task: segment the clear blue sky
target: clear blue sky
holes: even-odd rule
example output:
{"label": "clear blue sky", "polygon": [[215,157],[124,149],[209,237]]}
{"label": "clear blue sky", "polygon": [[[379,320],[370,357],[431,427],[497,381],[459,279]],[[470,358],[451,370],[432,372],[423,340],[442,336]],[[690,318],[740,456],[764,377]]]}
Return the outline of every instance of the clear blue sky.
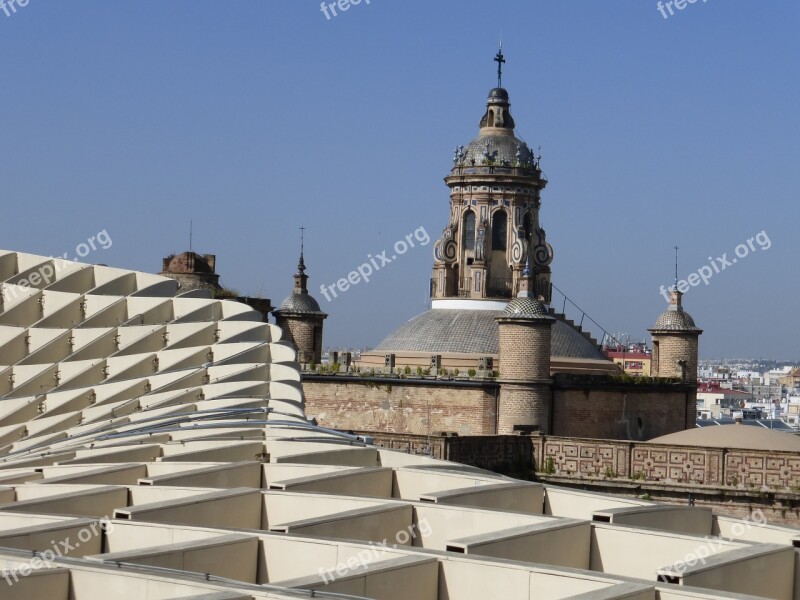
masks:
{"label": "clear blue sky", "polygon": [[114,244],[85,260],[155,272],[166,254],[187,250],[189,221],[194,220],[194,250],[216,254],[223,283],[243,293],[265,295],[277,303],[291,290],[301,223],[307,227],[306,257],[312,289],[328,313],[325,345],[374,345],[388,332],[424,308],[433,245],[414,249],[329,304],[319,293],[319,284],[332,283],[420,226],[436,239],[448,220],[448,191],[442,180],[450,168],[453,147],[475,137],[487,92],[495,83],[493,56],[501,34],[508,62],[505,76],[519,135],[533,147],[542,146],[542,165],[551,183],[543,195],[542,220],[555,251],[554,281],[606,328],[641,338],[665,305],[658,286],[672,283],[673,245],[681,246],[681,277],[691,273],[764,229],[773,247],[758,250],[687,293],[684,304],[702,328],[701,356],[798,358],[800,149],[800,81],[798,77],[800,4],[786,0],[700,0],[665,20],[652,0],[577,1],[371,0],[327,20],[317,0],[169,0],[34,0],[11,16],[0,15],[0,248],[61,255],[104,228]]}

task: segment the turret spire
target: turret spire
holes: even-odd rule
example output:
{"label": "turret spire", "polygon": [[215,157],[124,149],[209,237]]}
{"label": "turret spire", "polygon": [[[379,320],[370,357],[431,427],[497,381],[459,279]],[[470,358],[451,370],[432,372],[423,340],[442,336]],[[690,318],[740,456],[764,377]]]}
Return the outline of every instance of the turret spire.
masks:
{"label": "turret spire", "polygon": [[301,247],[300,256],[297,269],[297,273],[294,275],[295,283],[294,289],[295,293],[308,294],[307,285],[308,277],[305,273],[306,268],[304,261],[304,236],[305,226],[300,226],[301,236]]}
{"label": "turret spire", "polygon": [[303,274],[305,270],[304,257],[304,232],[306,228],[303,226],[300,227],[301,237],[301,246],[300,257],[298,267],[298,271]]}

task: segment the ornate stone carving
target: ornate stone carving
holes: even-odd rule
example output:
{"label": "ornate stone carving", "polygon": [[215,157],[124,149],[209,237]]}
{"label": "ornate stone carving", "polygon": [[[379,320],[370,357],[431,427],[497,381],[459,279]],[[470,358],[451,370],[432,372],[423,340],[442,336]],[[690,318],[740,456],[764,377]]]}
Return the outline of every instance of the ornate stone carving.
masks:
{"label": "ornate stone carving", "polygon": [[546,241],[546,234],[543,228],[538,228],[534,230],[532,237],[532,258],[535,265],[539,267],[546,267],[550,265],[554,257],[553,249]]}
{"label": "ornate stone carving", "polygon": [[443,262],[451,265],[457,258],[458,251],[457,244],[455,240],[455,234],[457,230],[457,223],[451,223],[444,229],[441,237],[434,246],[434,257],[437,262]]}

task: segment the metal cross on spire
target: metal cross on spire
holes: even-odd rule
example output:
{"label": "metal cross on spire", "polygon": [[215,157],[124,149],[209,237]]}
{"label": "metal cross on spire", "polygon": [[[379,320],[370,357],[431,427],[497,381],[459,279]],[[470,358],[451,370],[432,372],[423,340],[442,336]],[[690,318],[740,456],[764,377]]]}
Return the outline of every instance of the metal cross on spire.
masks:
{"label": "metal cross on spire", "polygon": [[502,88],[502,65],[506,62],[502,50],[502,41],[501,41],[499,50],[497,54],[493,60],[498,63],[498,88]]}

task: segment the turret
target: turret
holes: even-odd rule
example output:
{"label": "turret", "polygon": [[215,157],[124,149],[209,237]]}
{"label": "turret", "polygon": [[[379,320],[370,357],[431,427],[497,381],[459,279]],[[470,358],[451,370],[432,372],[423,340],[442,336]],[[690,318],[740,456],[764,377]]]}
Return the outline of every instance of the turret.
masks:
{"label": "turret", "polygon": [[308,278],[304,261],[304,254],[302,246],[297,271],[294,275],[294,288],[291,294],[284,299],[279,308],[273,311],[277,325],[284,331],[285,339],[293,343],[297,351],[298,361],[303,365],[311,363],[320,363],[322,354],[323,322],[328,315],[322,311],[317,301],[308,292],[307,286]]}

